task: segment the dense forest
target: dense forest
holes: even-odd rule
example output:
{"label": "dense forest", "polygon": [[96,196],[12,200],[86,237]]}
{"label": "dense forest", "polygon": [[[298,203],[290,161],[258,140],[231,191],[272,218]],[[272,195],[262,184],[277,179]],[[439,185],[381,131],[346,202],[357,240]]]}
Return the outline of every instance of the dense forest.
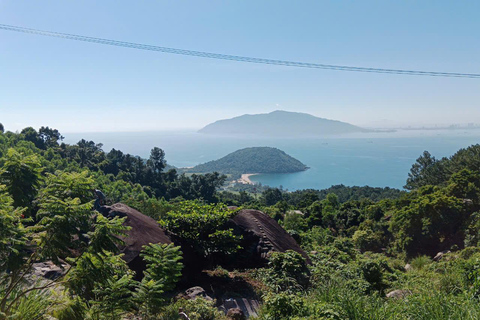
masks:
{"label": "dense forest", "polygon": [[188,172],[203,173],[219,172],[225,174],[230,174],[236,176],[247,173],[291,173],[306,170],[307,166],[284,152],[276,148],[266,147],[252,147],[238,150],[220,159],[195,166]]}
{"label": "dense forest", "polygon": [[[480,144],[460,150],[449,158],[436,159],[426,151],[412,165],[404,191],[387,188],[333,186],[325,190],[305,190],[290,192],[268,187],[260,193],[219,191],[226,177],[218,173],[183,175],[173,169],[166,171],[165,153],[158,147],[153,148],[148,160],[115,150],[104,151],[100,143],[82,140],[72,146],[64,143],[59,131],[48,127],[26,128],[19,133],[7,132],[0,126],[0,319],[160,319],[179,319],[179,308],[192,319],[225,319],[226,315],[216,308],[216,302],[205,298],[193,300],[178,298],[177,294],[184,289],[186,272],[191,266],[186,258],[187,250],[209,262],[201,272],[208,275],[212,284],[234,287],[247,286],[261,302],[257,319],[480,319]],[[139,279],[122,259],[117,248],[126,229],[123,217],[106,218],[93,210],[94,188],[104,191],[108,204],[121,202],[153,218],[182,242],[182,249],[172,244],[146,246],[141,254],[146,264],[143,278]],[[280,224],[298,243],[308,255],[308,259],[295,251],[269,253],[267,264],[256,268],[236,267],[235,255],[242,247],[242,239],[233,233],[229,223],[241,208],[261,210]],[[65,269],[63,275],[52,280],[32,277],[33,264],[46,261]],[[239,206],[236,211],[226,205]]]}

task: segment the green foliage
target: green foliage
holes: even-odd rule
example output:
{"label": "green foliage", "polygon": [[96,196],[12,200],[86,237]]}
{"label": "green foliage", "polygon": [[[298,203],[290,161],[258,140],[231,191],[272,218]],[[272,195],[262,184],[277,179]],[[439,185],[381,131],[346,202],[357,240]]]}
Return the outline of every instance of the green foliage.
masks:
{"label": "green foliage", "polygon": [[13,204],[13,200],[10,195],[7,194],[5,186],[0,185],[0,283],[3,282],[4,274],[2,273],[8,270],[17,270],[21,265],[26,254],[25,250],[27,246],[27,232],[22,223],[22,214],[25,209],[14,209]]}
{"label": "green foliage", "polygon": [[91,313],[95,319],[115,320],[120,319],[122,315],[133,309],[132,300],[132,288],[133,284],[131,275],[126,274],[120,278],[116,276],[107,279],[101,285],[96,285],[94,290],[93,290],[95,297],[92,301],[92,306]]}
{"label": "green foliage", "polygon": [[269,293],[264,296],[264,304],[261,311],[260,315],[260,319],[270,320],[291,319],[295,316],[303,316],[306,312],[305,301],[298,296],[293,294],[283,293]]}
{"label": "green foliage", "polygon": [[46,177],[45,186],[40,192],[39,197],[41,201],[46,198],[71,199],[78,198],[83,203],[91,202],[93,198],[92,192],[94,184],[94,180],[90,177],[88,171],[76,172],[61,172],[61,171],[54,174],[47,174]]}
{"label": "green foliage", "polygon": [[[0,319],[25,320],[46,320],[48,312],[52,307],[54,299],[52,293],[48,290],[38,290],[32,291],[25,295],[19,296],[23,292],[20,290],[14,290],[12,294],[13,299],[20,297],[11,307],[9,311],[9,315],[7,318],[3,318],[0,312]],[[36,283],[37,286],[39,283]]]}
{"label": "green foliage", "polygon": [[42,170],[40,167],[40,163],[36,155],[32,155],[26,156],[18,152],[14,149],[10,148],[4,157],[0,159],[0,183],[6,185],[6,189],[13,198],[13,205],[16,207],[25,207],[32,208],[32,201],[35,197],[41,180],[40,174]]}
{"label": "green foliage", "polygon": [[45,188],[41,191],[38,201],[39,210],[37,216],[39,221],[35,228],[42,251],[42,257],[57,262],[59,258],[69,257],[72,249],[81,251],[102,252],[102,250],[116,250],[115,244],[120,243],[116,236],[121,235],[126,228],[122,226],[123,220],[119,219],[108,220],[101,216],[96,216],[92,210],[92,204],[87,195],[92,189],[93,182],[85,173],[60,173],[56,175],[48,175]]}
{"label": "green foliage", "polygon": [[156,282],[161,281],[163,286],[163,290],[168,291],[174,289],[176,283],[180,278],[183,265],[180,261],[182,258],[182,252],[180,251],[180,247],[176,247],[172,244],[151,244],[144,247],[144,249],[140,255],[144,259],[147,264],[147,268],[144,274],[146,280],[153,280]]}
{"label": "green foliage", "polygon": [[282,193],[279,189],[275,188],[267,188],[262,194],[262,203],[263,201],[266,206],[272,206],[283,200],[283,196]]}
{"label": "green foliage", "polygon": [[433,185],[438,184],[440,178],[444,178],[438,176],[438,171],[440,163],[428,151],[424,151],[423,155],[419,157],[413,165],[408,176],[407,182],[405,188],[410,190],[418,188],[427,185]]}
{"label": "green foliage", "polygon": [[88,308],[85,302],[79,297],[75,297],[75,298],[67,300],[62,306],[55,310],[53,314],[56,319],[60,320],[84,320],[87,316],[87,312]]}
{"label": "green foliage", "polygon": [[371,251],[376,252],[384,245],[381,232],[374,232],[371,230],[356,230],[352,237],[352,240],[356,248],[357,248],[362,252]]}
{"label": "green foliage", "polygon": [[429,189],[427,187],[419,189],[408,206],[403,207],[393,215],[390,226],[390,230],[396,235],[395,246],[396,250],[404,251],[411,256],[424,253],[431,255],[446,248],[450,248],[455,242],[456,233],[460,231],[462,226],[465,224],[468,217],[464,209],[464,205],[462,200],[446,194],[440,190],[421,194]]}
{"label": "green foliage", "polygon": [[[144,319],[178,319],[178,308],[182,306],[191,319],[222,319],[212,303],[204,300],[167,302],[181,271],[180,252],[173,246],[149,246],[143,254],[147,264],[144,281],[137,282],[117,252],[118,237],[125,231],[120,218],[109,220],[92,211],[93,186],[107,193],[109,203],[121,201],[161,221],[185,247],[214,262],[219,254],[232,254],[238,249],[239,239],[225,224],[235,214],[223,205],[206,205],[218,201],[217,189],[225,178],[218,174],[179,176],[174,169],[166,172],[165,154],[160,148],[154,148],[148,161],[114,150],[105,154],[100,143],[83,140],[74,145],[58,144],[63,139],[57,130],[43,127],[38,131],[27,127],[21,134],[9,132],[0,135],[0,187],[0,319],[40,319],[48,313],[59,319],[109,319],[140,315]],[[450,158],[436,159],[426,153],[413,166],[407,182],[410,193],[384,188],[334,186],[325,190],[306,190],[286,192],[280,189],[258,188],[263,194],[259,200],[245,192],[221,197],[230,203],[243,204],[268,212],[287,228],[299,235],[303,248],[310,252],[312,266],[307,266],[300,255],[289,252],[272,255],[269,268],[257,270],[259,285],[266,301],[260,319],[480,319],[480,255],[477,247],[480,242],[480,144],[459,151]],[[67,275],[54,281],[44,280],[40,283],[26,284],[33,263],[48,259],[58,262],[65,258],[73,267],[66,269]],[[464,245],[468,248],[450,254],[437,263],[421,256]],[[402,289],[410,294],[402,300],[385,299],[382,295],[394,289]],[[51,293],[50,288],[58,289],[61,282],[71,296]],[[414,269],[404,272],[405,257],[409,259]],[[288,210],[302,210],[304,216],[290,214]],[[221,279],[231,279],[222,270]],[[197,199],[184,202],[178,199]]]}
{"label": "green foliage", "polygon": [[42,126],[39,130],[38,135],[39,139],[43,142],[42,146],[43,148],[41,149],[54,148],[58,147],[58,141],[60,141],[64,139],[64,138],[57,129]]}
{"label": "green foliage", "polygon": [[166,307],[165,310],[160,313],[159,318],[163,320],[179,320],[179,310],[181,310],[192,320],[227,320],[226,316],[220,311],[215,307],[215,302],[206,300],[198,296],[195,300],[180,299]]}
{"label": "green foliage", "polygon": [[313,227],[302,234],[302,239],[301,243],[305,250],[310,251],[316,250],[319,246],[323,246],[328,244],[334,241],[334,238],[331,230],[317,226]]}
{"label": "green foliage", "polygon": [[303,190],[299,190],[289,193],[287,200],[289,204],[297,208],[306,208],[313,204],[316,201],[325,200],[328,194],[333,194],[337,195],[339,203],[344,203],[350,201],[360,201],[364,199],[369,199],[373,201],[379,201],[385,199],[396,199],[406,192],[391,188],[377,188],[366,186],[361,187],[355,186],[351,187],[342,185],[336,185],[329,188],[321,190],[315,190],[309,189]]}
{"label": "green foliage", "polygon": [[76,263],[74,267],[67,276],[65,285],[72,295],[78,296],[87,301],[94,297],[94,291],[97,286],[106,286],[106,281],[110,279],[119,278],[131,273],[128,268],[124,260],[121,259],[121,256],[115,255],[109,252],[95,254],[91,253],[86,253],[77,259],[71,259],[71,261]]}
{"label": "green foliage", "polygon": [[293,212],[291,212],[286,214],[283,223],[283,227],[288,231],[292,231],[299,232],[306,231],[308,228],[308,224],[305,218],[300,214]]}
{"label": "green foliage", "polygon": [[208,256],[214,253],[230,254],[236,252],[239,248],[240,237],[234,235],[231,230],[225,228],[225,223],[236,214],[236,210],[229,210],[224,204],[203,204],[197,201],[185,201],[177,204],[174,210],[167,212],[164,219],[160,220],[160,224],[170,231],[179,236],[181,240],[193,248],[195,251],[203,256]]}
{"label": "green foliage", "polygon": [[473,172],[478,172],[480,165],[480,145],[476,144],[464,149],[460,149],[459,151],[449,158],[443,158],[439,161],[433,157],[426,150],[423,154],[412,167],[407,183],[405,187],[410,190],[417,189],[423,186],[430,185],[445,185],[452,175],[464,169],[467,169]]}
{"label": "green foliage", "polygon": [[295,292],[303,289],[307,287],[309,283],[309,271],[307,267],[305,259],[298,253],[288,249],[285,253],[277,252],[272,252],[270,256],[265,281],[270,288],[275,292]]}
{"label": "green foliage", "polygon": [[138,285],[136,290],[133,294],[133,298],[138,306],[139,312],[144,320],[155,319],[156,315],[160,312],[165,302],[164,292],[163,288],[163,284],[162,280],[156,281],[152,279],[148,280],[144,278]]}
{"label": "green foliage", "polygon": [[432,262],[430,258],[424,255],[423,255],[415,258],[410,261],[410,264],[414,269],[419,270],[423,269],[426,266]]}

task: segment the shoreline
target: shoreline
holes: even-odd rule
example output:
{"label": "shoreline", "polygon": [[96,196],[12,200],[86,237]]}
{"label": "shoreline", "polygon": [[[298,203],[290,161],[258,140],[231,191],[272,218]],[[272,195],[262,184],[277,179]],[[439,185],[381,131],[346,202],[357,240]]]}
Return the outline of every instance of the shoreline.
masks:
{"label": "shoreline", "polygon": [[250,180],[250,176],[253,176],[259,174],[257,173],[248,173],[246,174],[242,174],[240,179],[236,180],[237,183],[246,184],[254,185],[255,183]]}

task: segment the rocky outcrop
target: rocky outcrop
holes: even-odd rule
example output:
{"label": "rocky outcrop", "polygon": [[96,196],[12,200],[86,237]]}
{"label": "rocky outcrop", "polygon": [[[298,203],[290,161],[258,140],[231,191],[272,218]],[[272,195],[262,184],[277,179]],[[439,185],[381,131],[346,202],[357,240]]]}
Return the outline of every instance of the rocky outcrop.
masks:
{"label": "rocky outcrop", "polygon": [[409,295],[411,295],[411,291],[409,290],[405,290],[397,289],[399,290],[394,290],[390,292],[386,295],[387,298],[396,299],[402,299],[408,296]]}
{"label": "rocky outcrop", "polygon": [[232,320],[245,320],[247,319],[245,315],[241,309],[237,308],[232,308],[227,311],[227,317]]}
{"label": "rocky outcrop", "polygon": [[443,258],[445,254],[451,253],[451,251],[449,250],[443,250],[445,251],[438,252],[433,259],[435,261],[439,261]]}
{"label": "rocky outcrop", "polygon": [[44,279],[54,280],[64,275],[69,266],[66,264],[62,264],[59,266],[55,265],[52,261],[48,261],[44,262],[34,263],[32,267],[32,273],[34,276],[41,277],[46,278]]}
{"label": "rocky outcrop", "polygon": [[[259,301],[254,299],[240,298],[229,298],[227,299],[223,299],[221,304],[218,308],[222,311],[228,316],[231,315],[230,318],[233,319],[246,319],[252,317],[258,317],[258,311],[260,307]],[[244,318],[241,318],[242,314]],[[239,318],[234,318],[238,316]]]}
{"label": "rocky outcrop", "polygon": [[167,244],[173,243],[172,242],[165,232],[159,225],[157,221],[122,203],[117,203],[111,206],[104,206],[101,213],[105,216],[109,217],[113,217],[117,216],[126,218],[124,225],[130,227],[130,230],[126,231],[126,235],[120,238],[125,242],[119,249],[124,254],[123,258],[127,263],[131,269],[137,272],[137,277],[141,277],[142,272],[145,268],[145,264],[143,260],[139,255],[145,245],[158,243]]}
{"label": "rocky outcrop", "polygon": [[179,296],[179,298],[194,300],[199,297],[209,301],[210,301],[214,300],[209,296],[208,296],[206,292],[203,288],[199,286],[195,286],[186,290],[184,293]]}
{"label": "rocky outcrop", "polygon": [[299,253],[310,263],[309,257],[301,248],[292,236],[285,231],[275,220],[261,211],[244,209],[239,211],[237,215],[229,221],[229,227],[233,228],[236,235],[242,235],[243,239],[241,245],[244,249],[239,252],[239,257],[236,258],[237,263],[252,267],[258,266],[267,262],[268,253],[273,252],[284,252],[288,250],[292,250]]}

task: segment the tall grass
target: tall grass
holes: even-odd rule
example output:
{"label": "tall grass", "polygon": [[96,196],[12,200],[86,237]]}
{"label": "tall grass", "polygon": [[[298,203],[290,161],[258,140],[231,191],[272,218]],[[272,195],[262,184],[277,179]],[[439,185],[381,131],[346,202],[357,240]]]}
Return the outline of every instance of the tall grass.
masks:
{"label": "tall grass", "polygon": [[423,256],[419,256],[413,259],[410,263],[410,265],[414,268],[412,269],[420,270],[432,262],[432,260],[428,257],[424,255]]}

